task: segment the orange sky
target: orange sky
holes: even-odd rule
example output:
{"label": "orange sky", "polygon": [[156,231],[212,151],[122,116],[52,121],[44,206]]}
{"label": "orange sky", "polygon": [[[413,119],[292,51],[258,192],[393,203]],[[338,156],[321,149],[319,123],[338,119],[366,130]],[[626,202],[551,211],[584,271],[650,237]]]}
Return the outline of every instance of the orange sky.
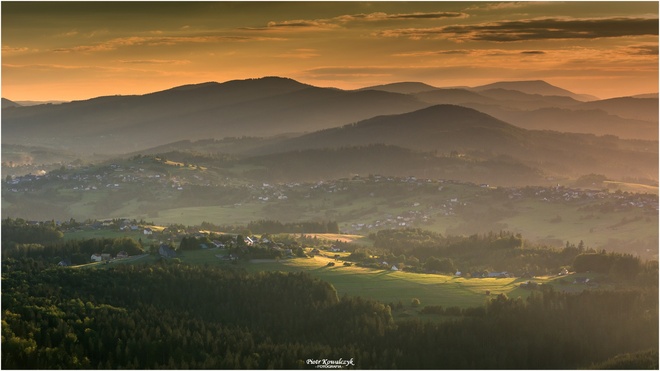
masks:
{"label": "orange sky", "polygon": [[603,98],[658,92],[658,2],[339,2],[148,2],[144,3],[128,2],[12,2],[2,1],[2,97],[14,100],[73,100],[105,95],[142,94],[185,84],[278,75],[318,86],[330,86],[348,89],[398,81],[421,81],[437,87],[478,85],[507,80],[543,80],[574,92]]}

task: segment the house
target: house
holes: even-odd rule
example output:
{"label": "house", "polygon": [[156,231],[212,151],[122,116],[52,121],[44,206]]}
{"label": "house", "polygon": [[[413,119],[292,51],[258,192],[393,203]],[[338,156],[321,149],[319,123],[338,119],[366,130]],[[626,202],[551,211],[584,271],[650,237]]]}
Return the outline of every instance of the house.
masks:
{"label": "house", "polygon": [[122,259],[130,257],[129,256],[127,252],[125,251],[121,251],[117,254],[116,258],[118,259]]}
{"label": "house", "polygon": [[61,260],[58,264],[58,266],[69,266],[71,265],[71,261],[68,259],[63,259],[65,260]]}
{"label": "house", "polygon": [[93,254],[90,259],[93,262],[98,262],[102,261],[102,257],[101,254],[95,253],[97,254]]}
{"label": "house", "polygon": [[393,265],[391,268],[392,271],[398,271],[399,269],[395,266],[397,265]]}
{"label": "house", "polygon": [[245,238],[244,241],[248,246],[253,246],[256,241],[256,239],[252,239],[254,238],[248,236],[248,237]]}
{"label": "house", "polygon": [[458,271],[455,273],[455,277],[456,276],[460,277],[462,274],[462,272]]}
{"label": "house", "polygon": [[146,235],[153,235],[153,230],[150,228],[146,228],[143,230],[143,234]]}
{"label": "house", "polygon": [[175,258],[176,256],[176,252],[169,246],[165,244],[161,244],[159,248],[159,254],[161,257],[168,258]]}

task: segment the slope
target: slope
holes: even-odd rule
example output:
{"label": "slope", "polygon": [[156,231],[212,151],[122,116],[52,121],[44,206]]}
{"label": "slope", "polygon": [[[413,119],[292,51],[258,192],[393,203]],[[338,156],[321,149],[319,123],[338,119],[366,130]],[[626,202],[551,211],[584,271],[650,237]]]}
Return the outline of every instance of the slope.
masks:
{"label": "slope", "polygon": [[547,131],[534,131],[522,129],[470,108],[451,105],[437,105],[409,113],[377,117],[339,128],[328,129],[262,147],[259,154],[284,152],[295,150],[386,144],[422,151],[430,151],[441,154],[466,154],[480,160],[506,156],[555,176],[568,177],[592,173],[602,173],[614,178],[628,177],[657,178],[657,142],[627,142],[616,138],[579,134],[570,134]]}
{"label": "slope", "polygon": [[183,139],[221,138],[229,136],[264,136],[296,131],[312,131],[357,121],[377,115],[411,111],[429,105],[406,95],[375,91],[349,92],[335,89],[317,88],[284,78],[268,77],[269,78],[189,85],[147,95],[103,97],[57,105],[44,105],[32,107],[23,107],[3,113],[2,139],[4,143],[58,147],[84,152],[119,153],[137,150]]}
{"label": "slope", "polygon": [[599,99],[592,96],[581,94],[577,94],[562,88],[550,84],[541,80],[531,80],[529,81],[505,81],[474,87],[471,89],[478,92],[486,90],[495,89],[515,90],[529,94],[536,94],[550,96],[565,96],[570,97],[576,100],[585,101]]}

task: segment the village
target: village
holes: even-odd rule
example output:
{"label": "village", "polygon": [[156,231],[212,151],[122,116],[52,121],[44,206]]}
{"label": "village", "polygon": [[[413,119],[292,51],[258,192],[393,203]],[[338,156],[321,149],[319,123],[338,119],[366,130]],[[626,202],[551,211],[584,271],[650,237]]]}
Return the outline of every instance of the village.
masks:
{"label": "village", "polygon": [[132,192],[141,189],[151,189],[174,197],[186,190],[200,192],[200,187],[221,192],[230,189],[241,190],[232,204],[239,205],[244,202],[273,203],[297,200],[319,199],[324,196],[343,195],[349,200],[361,197],[380,198],[419,193],[437,196],[438,200],[431,210],[425,209],[421,199],[406,205],[395,204],[400,209],[402,205],[408,209],[397,214],[387,213],[380,219],[369,223],[352,225],[355,230],[412,225],[427,222],[435,215],[456,215],[456,206],[465,205],[466,200],[445,189],[454,186],[460,186],[469,192],[487,195],[500,195],[509,200],[538,200],[550,203],[565,203],[601,200],[607,201],[617,210],[636,208],[658,212],[658,195],[616,191],[573,188],[562,186],[493,187],[488,185],[442,179],[419,179],[415,177],[398,177],[374,175],[364,176],[357,175],[347,178],[306,183],[297,182],[279,183],[231,179],[209,171],[180,171],[181,164],[165,165],[161,159],[144,156],[123,165],[114,163],[99,166],[65,167],[49,172],[39,171],[36,175],[8,176],[2,184],[3,192],[27,194],[53,190],[70,195],[89,192],[103,193],[110,190]]}
{"label": "village", "polygon": [[[41,205],[55,204],[60,214],[70,214],[67,218],[50,218],[58,225],[73,219],[86,222],[84,228],[108,228],[111,224],[116,230],[141,233],[144,239],[156,234],[165,242],[181,240],[184,227],[173,228],[170,223],[159,221],[164,227],[159,228],[142,223],[114,224],[113,220],[157,219],[159,211],[193,206],[202,208],[210,217],[190,224],[199,224],[204,221],[224,226],[246,225],[252,219],[244,212],[242,224],[227,218],[246,209],[257,210],[260,215],[273,215],[283,222],[330,220],[338,221],[340,233],[368,235],[383,229],[422,228],[449,234],[476,233],[469,230],[483,231],[513,228],[497,221],[515,215],[532,203],[541,210],[548,204],[548,210],[566,210],[585,222],[607,218],[612,221],[598,228],[585,228],[582,236],[593,231],[614,230],[631,223],[647,223],[658,216],[658,196],[654,194],[592,189],[573,188],[560,185],[550,186],[503,187],[452,180],[372,175],[353,175],[345,178],[312,182],[292,182],[280,183],[233,178],[196,166],[175,163],[169,164],[153,156],[137,156],[129,161],[94,166],[66,167],[39,175],[7,176],[2,183],[4,206],[12,204],[13,197],[49,199]],[[539,224],[562,226],[561,214],[554,212],[546,216],[539,212]],[[139,214],[118,214],[123,204],[136,204]],[[644,239],[643,244],[635,243],[641,253],[653,254]],[[488,205],[491,214],[483,213],[483,205]],[[226,215],[226,219],[213,219],[216,214]],[[566,242],[550,238],[555,245]],[[490,218],[479,225],[477,218]],[[182,213],[181,221],[188,220]]]}

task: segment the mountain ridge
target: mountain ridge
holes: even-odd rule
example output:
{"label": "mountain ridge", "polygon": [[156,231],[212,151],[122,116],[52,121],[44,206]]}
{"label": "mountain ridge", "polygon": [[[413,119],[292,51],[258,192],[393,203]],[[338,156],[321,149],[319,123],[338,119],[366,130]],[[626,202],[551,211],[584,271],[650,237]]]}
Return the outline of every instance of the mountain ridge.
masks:
{"label": "mountain ridge", "polygon": [[523,80],[519,81],[504,81],[492,83],[471,88],[472,90],[479,91],[488,90],[496,88],[501,88],[507,90],[517,90],[525,93],[552,96],[567,96],[577,100],[584,101],[597,100],[598,98],[590,95],[582,94],[577,94],[562,88],[553,85],[543,80]]}
{"label": "mountain ridge", "polygon": [[[378,88],[351,90],[317,87],[284,77],[270,76],[260,78],[189,84],[142,95],[105,96],[59,104],[17,107],[3,111],[2,143],[52,147],[85,153],[103,153],[114,154],[137,151],[184,139],[191,140],[248,136],[260,137],[320,131],[381,116],[408,113],[439,104],[459,105],[480,111],[507,123],[521,127],[547,130],[576,127],[578,132],[593,132],[599,135],[618,135],[629,133],[631,138],[646,139],[654,124],[633,118],[620,118],[615,115],[642,115],[646,119],[657,115],[657,102],[650,98],[622,98],[603,101],[581,102],[567,95],[543,96],[537,91],[509,90],[518,86],[537,87],[565,91],[543,81],[495,83],[476,88],[481,90],[454,88],[450,89],[436,88],[423,83],[405,82],[382,85]],[[549,108],[571,109],[554,116],[558,118],[541,120],[543,126],[531,126],[528,121],[534,119],[532,112]],[[601,127],[584,123],[584,110],[603,110],[607,115],[608,124]],[[407,94],[382,90],[388,88],[422,90],[424,92]]]}
{"label": "mountain ridge", "polygon": [[139,96],[107,96],[57,105],[43,105],[3,111],[3,142],[30,145],[59,145],[65,148],[81,147],[88,151],[101,151],[116,153],[138,150],[138,145],[146,148],[180,139],[224,138],[228,136],[261,135],[277,135],[283,132],[312,131],[356,121],[384,113],[394,113],[411,111],[429,105],[407,95],[372,91],[356,92],[314,87],[291,79],[271,77],[258,79],[234,80],[224,83],[207,83],[187,85]]}

